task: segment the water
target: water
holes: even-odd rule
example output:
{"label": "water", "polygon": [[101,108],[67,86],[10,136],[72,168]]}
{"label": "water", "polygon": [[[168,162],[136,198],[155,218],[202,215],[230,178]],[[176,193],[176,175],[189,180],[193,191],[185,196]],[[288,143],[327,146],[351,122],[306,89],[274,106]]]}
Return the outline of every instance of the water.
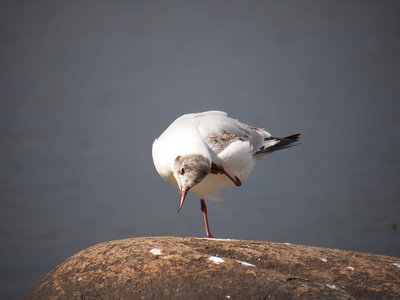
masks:
{"label": "water", "polygon": [[0,298],[17,299],[27,293],[47,272],[78,251],[104,241],[143,236],[205,236],[199,200],[193,195],[189,195],[181,212],[177,215],[178,191],[160,178],[154,168],[151,156],[151,144],[173,120],[184,113],[218,109],[227,111],[229,115],[251,125],[262,127],[279,136],[303,132],[302,145],[266,156],[242,187],[223,190],[224,202],[207,202],[211,229],[216,237],[286,242],[360,251],[400,257],[400,229],[394,229],[400,222],[400,134],[399,41],[400,21],[397,2],[286,2],[188,2],[184,4],[124,1],[102,4],[93,1],[60,3],[50,1],[22,2],[2,1],[1,5],[1,129]]}

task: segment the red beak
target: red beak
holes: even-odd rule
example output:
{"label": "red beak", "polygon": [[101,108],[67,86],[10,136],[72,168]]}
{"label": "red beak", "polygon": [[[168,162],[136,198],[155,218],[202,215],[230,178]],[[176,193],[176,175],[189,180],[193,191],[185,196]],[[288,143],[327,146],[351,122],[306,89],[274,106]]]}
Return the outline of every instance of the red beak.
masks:
{"label": "red beak", "polygon": [[180,211],[185,199],[187,192],[187,190],[185,190],[181,189],[180,192],[180,197],[178,211],[176,212],[179,212]]}

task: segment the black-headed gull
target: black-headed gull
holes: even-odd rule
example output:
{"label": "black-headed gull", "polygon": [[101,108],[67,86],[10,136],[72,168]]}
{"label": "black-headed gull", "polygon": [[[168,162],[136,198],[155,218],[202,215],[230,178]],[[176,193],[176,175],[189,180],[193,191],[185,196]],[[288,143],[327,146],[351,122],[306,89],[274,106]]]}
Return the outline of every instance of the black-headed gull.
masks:
{"label": "black-headed gull", "polygon": [[282,138],[272,137],[270,133],[262,129],[250,126],[228,117],[225,112],[217,111],[210,111],[202,113],[185,114],[174,121],[153,144],[152,152],[154,164],[160,176],[172,185],[180,189],[179,212],[183,204],[188,191],[200,196],[201,207],[204,217],[207,237],[213,237],[209,229],[207,214],[207,209],[204,199],[215,200],[221,200],[218,191],[234,185],[240,186],[242,181],[246,180],[259,160],[266,154],[295,145],[296,141],[301,137],[299,133]]}

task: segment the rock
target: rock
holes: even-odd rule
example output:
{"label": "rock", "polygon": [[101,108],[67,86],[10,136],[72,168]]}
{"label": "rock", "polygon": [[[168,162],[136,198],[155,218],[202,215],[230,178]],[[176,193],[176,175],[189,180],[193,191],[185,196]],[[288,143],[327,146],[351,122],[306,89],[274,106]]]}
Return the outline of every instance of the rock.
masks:
{"label": "rock", "polygon": [[258,299],[400,299],[400,259],[391,257],[341,250],[258,241],[168,237],[148,237],[112,241],[95,245],[72,256],[45,276],[39,283],[24,299]]}

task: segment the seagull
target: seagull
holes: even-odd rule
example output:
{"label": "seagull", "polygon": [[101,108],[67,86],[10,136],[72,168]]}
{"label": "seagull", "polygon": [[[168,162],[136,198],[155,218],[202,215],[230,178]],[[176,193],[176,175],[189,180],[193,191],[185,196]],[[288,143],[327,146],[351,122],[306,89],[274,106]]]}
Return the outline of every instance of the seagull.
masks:
{"label": "seagull", "polygon": [[233,186],[240,186],[243,181],[247,179],[257,163],[264,155],[296,145],[301,134],[299,133],[281,138],[275,137],[263,129],[247,125],[237,120],[228,117],[227,113],[220,111],[208,111],[200,113],[185,114],[177,119],[153,142],[152,155],[156,170],[163,179],[180,190],[178,213],[181,209],[186,196],[189,191],[200,198],[201,209],[204,219],[207,238],[213,238],[209,228],[205,199],[217,201],[222,200],[219,194],[219,190]]}

